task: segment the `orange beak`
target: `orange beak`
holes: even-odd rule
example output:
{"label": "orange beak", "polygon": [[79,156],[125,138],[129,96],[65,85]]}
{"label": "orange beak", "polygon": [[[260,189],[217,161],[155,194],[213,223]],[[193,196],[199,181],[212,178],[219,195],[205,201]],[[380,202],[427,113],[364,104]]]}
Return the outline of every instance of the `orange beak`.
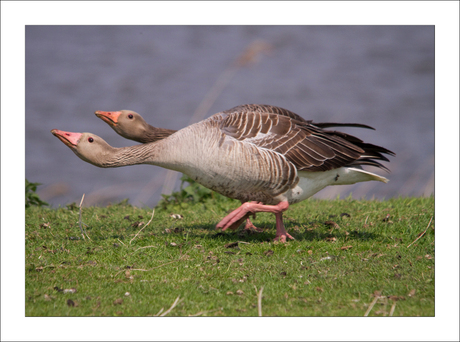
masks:
{"label": "orange beak", "polygon": [[116,126],[118,122],[118,119],[121,114],[121,111],[106,112],[104,111],[97,111],[96,110],[95,115],[107,123],[111,126]]}
{"label": "orange beak", "polygon": [[82,135],[81,133],[68,132],[59,130],[57,129],[53,129],[52,131],[51,129],[51,133],[61,140],[64,144],[71,148],[75,148],[77,145]]}

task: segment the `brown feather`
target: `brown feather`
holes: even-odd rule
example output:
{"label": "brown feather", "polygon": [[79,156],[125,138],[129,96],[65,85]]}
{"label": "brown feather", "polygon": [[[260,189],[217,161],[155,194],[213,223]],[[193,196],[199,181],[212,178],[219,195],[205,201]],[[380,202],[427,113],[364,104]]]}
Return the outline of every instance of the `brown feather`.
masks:
{"label": "brown feather", "polygon": [[387,169],[375,160],[389,161],[383,154],[395,155],[394,153],[382,147],[366,143],[354,136],[342,132],[327,130],[322,128],[337,126],[359,127],[373,129],[369,126],[361,124],[320,123],[316,124],[306,120],[294,113],[279,107],[264,105],[241,105],[220,113],[224,117],[220,126],[223,133],[228,135],[239,141],[245,141],[253,144],[260,148],[272,150],[282,155],[299,170],[306,170],[314,172],[330,170],[344,166],[356,165],[370,165]]}

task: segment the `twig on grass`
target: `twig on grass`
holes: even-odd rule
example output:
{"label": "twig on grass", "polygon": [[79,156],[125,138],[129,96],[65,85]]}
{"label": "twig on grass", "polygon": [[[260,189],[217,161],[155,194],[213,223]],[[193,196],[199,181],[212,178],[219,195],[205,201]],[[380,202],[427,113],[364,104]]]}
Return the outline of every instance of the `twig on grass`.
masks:
{"label": "twig on grass", "polygon": [[148,270],[148,271],[159,268],[172,263],[182,260],[182,259],[185,255],[181,256],[180,258],[166,263],[152,268]]}
{"label": "twig on grass", "polygon": [[143,226],[131,240],[130,243],[131,244],[132,242],[145,227],[149,225],[152,220],[154,215],[155,209],[153,209],[151,218],[148,222],[148,223]]}
{"label": "twig on grass", "polygon": [[389,316],[392,316],[394,312],[396,304],[396,300],[392,305],[391,309],[390,310]]}
{"label": "twig on grass", "polygon": [[263,285],[258,293],[258,313],[259,317],[262,317],[262,294],[264,286],[263,288]]}
{"label": "twig on grass", "polygon": [[148,246],[140,247],[133,252],[132,255],[135,251],[136,252],[141,249],[148,248],[155,248],[158,246],[155,246],[151,245],[153,246]]}
{"label": "twig on grass", "polygon": [[378,300],[379,299],[383,297],[380,296],[376,296],[370,305],[368,309],[364,315],[364,317],[367,317],[370,312]]}
{"label": "twig on grass", "polygon": [[[150,269],[128,269],[131,271],[150,271],[167,265],[178,261],[181,261],[184,256],[185,258],[185,255],[184,255],[178,259],[174,260],[158,266],[154,267]],[[123,270],[122,270],[118,272],[112,277],[116,277],[120,272],[125,271]]]}
{"label": "twig on grass", "polygon": [[87,235],[86,230],[82,227],[82,223],[85,225],[87,225],[82,222],[82,204],[85,196],[85,194],[83,194],[79,207],[79,225],[83,239],[85,240],[85,234],[87,238],[88,237],[89,241],[90,240],[92,239]]}
{"label": "twig on grass", "polygon": [[203,311],[197,312],[199,313],[189,315],[189,317],[195,317],[199,316],[203,314],[212,312],[219,311],[223,310],[223,307],[220,308],[212,310]]}
{"label": "twig on grass", "polygon": [[[126,269],[129,271],[147,271],[149,270],[143,269]],[[119,271],[112,277],[115,277],[120,273],[127,270],[123,269]]]}
{"label": "twig on grass", "polygon": [[170,312],[171,312],[174,307],[178,304],[180,297],[181,296],[178,296],[170,308],[160,315],[160,317],[162,317],[166,315]]}
{"label": "twig on grass", "polygon": [[125,270],[121,270],[117,272],[113,277],[115,277],[120,273],[124,271]]}
{"label": "twig on grass", "polygon": [[228,272],[230,267],[234,261],[235,260],[231,260],[227,269],[225,273],[227,273]]}
{"label": "twig on grass", "polygon": [[417,241],[423,236],[424,236],[430,225],[432,221],[433,216],[432,216],[426,228],[423,233],[418,236],[412,243],[407,246],[407,248],[408,248]]}

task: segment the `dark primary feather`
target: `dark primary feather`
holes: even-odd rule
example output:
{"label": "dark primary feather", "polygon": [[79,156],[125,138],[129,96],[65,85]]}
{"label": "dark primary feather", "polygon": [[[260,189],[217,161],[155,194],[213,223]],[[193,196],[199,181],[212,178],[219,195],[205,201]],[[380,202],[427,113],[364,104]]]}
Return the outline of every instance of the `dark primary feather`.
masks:
{"label": "dark primary feather", "polygon": [[389,161],[383,154],[394,155],[394,153],[382,147],[364,142],[356,137],[342,132],[326,130],[322,128],[338,126],[349,127],[374,128],[361,124],[321,123],[317,124],[306,120],[294,113],[279,107],[264,105],[254,105],[242,105],[223,112],[223,120],[220,126],[222,132],[240,141],[249,142],[259,147],[275,151],[285,156],[287,160],[294,164],[299,171],[325,171],[345,166],[370,165],[389,170],[384,166],[376,160]]}

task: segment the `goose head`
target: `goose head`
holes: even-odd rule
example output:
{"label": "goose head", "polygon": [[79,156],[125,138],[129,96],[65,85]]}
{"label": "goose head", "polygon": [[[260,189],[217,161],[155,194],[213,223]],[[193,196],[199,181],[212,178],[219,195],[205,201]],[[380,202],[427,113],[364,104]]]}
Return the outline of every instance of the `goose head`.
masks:
{"label": "goose head", "polygon": [[118,134],[127,139],[133,140],[142,143],[154,142],[165,138],[176,132],[175,130],[154,127],[147,123],[140,114],[130,110],[122,110],[113,112],[97,111],[95,112],[96,116],[100,118],[111,126]]}
{"label": "goose head", "polygon": [[50,132],[59,139],[73,151],[80,159],[99,167],[103,167],[104,162],[113,151],[113,148],[104,140],[95,134],[89,133],[82,133],[70,132],[54,129]]}
{"label": "goose head", "polygon": [[128,139],[135,140],[137,141],[139,137],[145,136],[149,130],[149,126],[142,117],[141,115],[131,110],[123,110],[119,111],[96,111],[95,115],[104,121],[108,124],[120,135]]}

